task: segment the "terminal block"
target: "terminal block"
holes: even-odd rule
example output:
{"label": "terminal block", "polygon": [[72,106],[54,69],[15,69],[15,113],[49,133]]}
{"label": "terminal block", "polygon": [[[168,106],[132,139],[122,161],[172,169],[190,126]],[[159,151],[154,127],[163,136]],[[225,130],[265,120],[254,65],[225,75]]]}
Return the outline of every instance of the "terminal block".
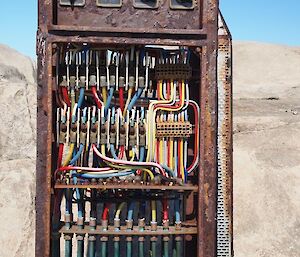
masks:
{"label": "terminal block", "polygon": [[155,67],[155,78],[158,80],[170,79],[183,79],[181,80],[187,79],[187,80],[191,78],[192,76],[192,71],[191,67],[187,64],[157,64]]}
{"label": "terminal block", "polygon": [[157,123],[156,124],[156,137],[159,138],[188,138],[191,136],[192,132],[192,124],[189,122],[159,122]]}

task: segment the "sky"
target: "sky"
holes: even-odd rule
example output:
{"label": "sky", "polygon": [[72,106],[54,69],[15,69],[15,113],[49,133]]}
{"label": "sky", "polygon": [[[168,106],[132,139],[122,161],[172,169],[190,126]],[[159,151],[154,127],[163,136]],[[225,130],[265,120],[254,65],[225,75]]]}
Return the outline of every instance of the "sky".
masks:
{"label": "sky", "polygon": [[[299,31],[300,25],[300,0],[220,0],[220,8],[232,33],[234,40],[238,40],[257,41],[296,46],[300,46],[300,35]],[[2,1],[0,9],[0,43],[8,45],[29,56],[35,59],[35,40],[37,25],[37,0],[30,0],[22,1]]]}

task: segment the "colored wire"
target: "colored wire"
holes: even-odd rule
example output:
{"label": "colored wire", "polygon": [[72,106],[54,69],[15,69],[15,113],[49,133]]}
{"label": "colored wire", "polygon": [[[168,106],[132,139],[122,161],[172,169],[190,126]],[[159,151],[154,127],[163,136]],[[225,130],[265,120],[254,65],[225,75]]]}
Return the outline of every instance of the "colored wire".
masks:
{"label": "colored wire", "polygon": [[127,111],[131,111],[131,110],[135,104],[136,102],[142,94],[143,90],[142,88],[138,88],[137,92],[135,94],[131,100],[129,104],[127,109],[129,110]]}
{"label": "colored wire", "polygon": [[134,166],[143,167],[153,167],[158,169],[162,175],[165,175],[165,172],[163,168],[159,164],[152,162],[141,162],[131,161],[117,160],[107,157],[100,153],[95,145],[93,145],[93,149],[96,154],[102,159],[108,162],[122,165],[126,165],[133,166],[132,168],[136,167]]}
{"label": "colored wire", "polygon": [[64,148],[64,144],[62,143],[60,143],[59,146],[58,155],[57,164],[57,168],[60,168],[62,164],[63,152]]}
{"label": "colored wire", "polygon": [[104,87],[102,87],[102,98],[105,105],[107,101],[107,89],[104,85]]}
{"label": "colored wire", "polygon": [[114,86],[111,86],[109,90],[109,95],[106,101],[105,102],[105,106],[104,111],[106,117],[107,113],[107,112],[109,108],[113,97],[114,91]]}
{"label": "colored wire", "polygon": [[74,165],[80,157],[83,152],[84,148],[84,145],[82,144],[80,144],[78,152],[76,154],[72,159],[69,164],[72,165]]}
{"label": "colored wire", "polygon": [[128,106],[130,102],[133,91],[133,89],[131,86],[128,91],[128,94],[126,103],[124,108],[123,115],[124,117],[126,115]]}
{"label": "colored wire", "polygon": [[110,204],[106,204],[105,203],[104,208],[102,215],[102,220],[108,220],[108,216],[109,212]]}
{"label": "colored wire", "polygon": [[199,128],[200,110],[199,105],[195,102],[194,101],[190,101],[190,105],[192,106],[194,110],[195,120],[195,132],[194,155],[192,163],[187,169],[188,174],[189,173],[193,171],[198,165],[199,161],[199,142],[200,138],[199,133]]}
{"label": "colored wire", "polygon": [[117,155],[116,156],[116,152],[114,144],[110,144],[110,151],[114,159],[119,159]]}
{"label": "colored wire", "polygon": [[125,88],[121,87],[119,89],[119,102],[122,113],[124,110],[125,105],[124,100],[124,89]]}
{"label": "colored wire", "polygon": [[156,202],[155,200],[151,200],[151,214],[152,218],[151,222],[156,222],[157,218],[156,211]]}
{"label": "colored wire", "polygon": [[133,215],[135,204],[135,202],[133,201],[129,204],[128,211],[127,220],[129,221],[133,220]]}
{"label": "colored wire", "polygon": [[180,212],[180,201],[179,199],[175,199],[174,205],[175,213],[175,222],[179,223],[180,221],[181,223]]}
{"label": "colored wire", "polygon": [[92,86],[91,89],[95,102],[98,108],[101,109],[102,105],[102,103],[100,99],[99,98],[97,91],[96,86]]}
{"label": "colored wire", "polygon": [[163,201],[163,220],[168,220],[169,219],[168,216],[168,202],[166,198],[164,198]]}
{"label": "colored wire", "polygon": [[74,176],[77,176],[88,179],[97,178],[95,179],[108,178],[119,177],[128,176],[133,174],[133,171],[129,171],[127,172],[121,172],[109,174],[98,174],[100,175],[94,174],[74,174]]}
{"label": "colored wire", "polygon": [[72,92],[70,92],[71,98],[71,109],[73,110],[75,103],[75,91],[73,87],[72,87],[70,91]]}
{"label": "colored wire", "polygon": [[62,166],[64,167],[68,165],[72,157],[75,145],[76,144],[72,143],[71,142],[68,154],[65,160],[66,161],[64,161]]}
{"label": "colored wire", "polygon": [[69,106],[71,105],[70,99],[68,93],[68,89],[65,87],[61,87],[61,89],[63,97],[64,102]]}
{"label": "colored wire", "polygon": [[84,100],[84,96],[85,88],[83,87],[81,87],[80,90],[78,102],[78,108],[81,108]]}
{"label": "colored wire", "polygon": [[120,215],[123,208],[124,208],[126,204],[127,203],[123,202],[118,206],[116,213],[115,214],[115,219],[120,219]]}

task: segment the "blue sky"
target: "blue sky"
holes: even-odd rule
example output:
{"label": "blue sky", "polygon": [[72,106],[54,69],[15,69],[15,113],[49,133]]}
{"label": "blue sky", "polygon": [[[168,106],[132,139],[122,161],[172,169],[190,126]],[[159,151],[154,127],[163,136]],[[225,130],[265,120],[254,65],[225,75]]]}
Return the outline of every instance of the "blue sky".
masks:
{"label": "blue sky", "polygon": [[[220,0],[220,7],[230,28],[235,40],[248,40],[300,46],[300,17],[299,13],[300,9],[300,0]],[[33,58],[35,57],[35,39],[37,23],[37,0],[28,0],[24,1],[2,1],[0,9],[0,43],[8,45]]]}

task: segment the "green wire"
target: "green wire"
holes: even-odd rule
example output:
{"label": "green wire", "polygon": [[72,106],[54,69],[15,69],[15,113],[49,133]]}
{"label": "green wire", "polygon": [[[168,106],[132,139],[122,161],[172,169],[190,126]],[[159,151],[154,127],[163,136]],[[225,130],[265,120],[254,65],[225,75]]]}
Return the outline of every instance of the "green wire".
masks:
{"label": "green wire", "polygon": [[66,240],[65,243],[65,257],[72,257],[72,240]]}
{"label": "green wire", "polygon": [[127,257],[131,257],[132,255],[132,242],[127,242]]}
{"label": "green wire", "polygon": [[105,242],[102,242],[101,247],[101,257],[106,257],[107,246],[107,242],[103,241]]}
{"label": "green wire", "polygon": [[95,255],[95,241],[90,241],[89,243],[88,256],[90,257],[94,257]]}
{"label": "green wire", "polygon": [[139,241],[139,257],[144,257],[144,242],[143,241]]}
{"label": "green wire", "polygon": [[176,248],[177,256],[175,257],[182,257],[181,254],[181,241],[176,241]]}
{"label": "green wire", "polygon": [[120,254],[119,249],[120,251],[119,246],[119,241],[115,241],[114,244],[114,257],[119,257],[119,252]]}
{"label": "green wire", "polygon": [[169,248],[168,250],[169,243],[168,245],[169,242],[168,241],[164,241],[164,257],[169,257]]}
{"label": "green wire", "polygon": [[156,257],[156,241],[152,241],[151,244],[152,257]]}
{"label": "green wire", "polygon": [[84,241],[82,240],[78,240],[77,243],[77,257],[83,257],[83,253]]}

